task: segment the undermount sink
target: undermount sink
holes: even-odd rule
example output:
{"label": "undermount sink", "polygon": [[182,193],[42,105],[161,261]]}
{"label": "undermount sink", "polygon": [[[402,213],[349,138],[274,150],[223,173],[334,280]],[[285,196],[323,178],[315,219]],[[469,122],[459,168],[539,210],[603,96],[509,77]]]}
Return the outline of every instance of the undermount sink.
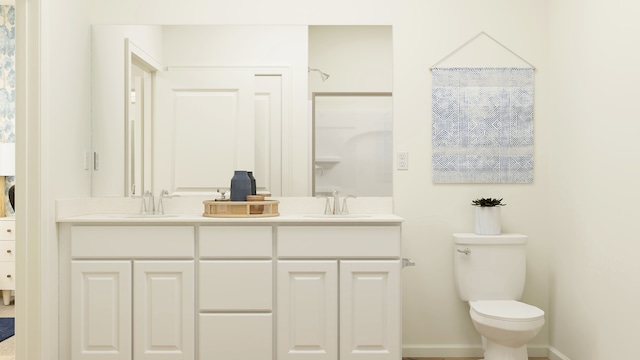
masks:
{"label": "undermount sink", "polygon": [[337,215],[331,214],[307,214],[309,215],[305,215],[305,217],[312,218],[329,218],[327,219],[336,218],[366,218],[371,217],[371,215],[359,214],[335,214]]}
{"label": "undermount sink", "polygon": [[112,214],[114,215],[110,215],[110,217],[115,218],[163,218],[176,217],[179,215],[169,214]]}

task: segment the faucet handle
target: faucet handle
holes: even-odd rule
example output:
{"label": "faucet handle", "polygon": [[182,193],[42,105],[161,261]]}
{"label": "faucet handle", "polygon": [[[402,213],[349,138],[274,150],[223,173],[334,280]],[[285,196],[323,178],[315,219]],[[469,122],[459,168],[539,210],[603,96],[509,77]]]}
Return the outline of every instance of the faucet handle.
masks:
{"label": "faucet handle", "polygon": [[147,203],[147,197],[150,196],[151,196],[151,192],[148,190],[147,190],[140,196],[139,196],[141,199],[141,205],[140,214],[144,214],[148,213],[149,209]]}
{"label": "faucet handle", "polygon": [[349,214],[347,203],[347,199],[350,198],[356,198],[356,196],[354,195],[347,195],[346,197],[345,195],[343,202],[342,209],[341,213],[347,215],[345,214]]}
{"label": "faucet handle", "polygon": [[330,202],[329,197],[325,197],[325,207],[324,214],[327,215],[331,214],[332,212],[331,206]]}

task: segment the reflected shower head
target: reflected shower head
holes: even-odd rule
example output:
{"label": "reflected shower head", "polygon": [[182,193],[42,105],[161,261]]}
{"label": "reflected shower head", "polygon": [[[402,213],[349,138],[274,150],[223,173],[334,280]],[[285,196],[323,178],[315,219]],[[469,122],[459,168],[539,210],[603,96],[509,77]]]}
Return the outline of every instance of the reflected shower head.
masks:
{"label": "reflected shower head", "polygon": [[315,71],[317,71],[319,73],[322,80],[323,81],[327,80],[330,76],[329,74],[323,72],[319,69],[308,68],[308,72]]}

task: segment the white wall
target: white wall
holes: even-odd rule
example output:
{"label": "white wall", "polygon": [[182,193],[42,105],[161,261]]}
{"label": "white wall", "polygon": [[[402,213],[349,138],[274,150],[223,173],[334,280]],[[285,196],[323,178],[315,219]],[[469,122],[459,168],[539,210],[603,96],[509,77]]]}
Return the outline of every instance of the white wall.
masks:
{"label": "white wall", "polygon": [[[634,358],[635,320],[639,319],[640,288],[636,285],[640,264],[634,256],[640,248],[637,241],[638,219],[640,142],[635,138],[640,128],[634,106],[639,95],[635,85],[639,80],[637,44],[639,5],[626,0],[567,0],[560,2],[545,0],[365,0],[316,2],[314,6],[296,0],[260,1],[256,0],[159,2],[155,0],[92,0],[88,21],[84,7],[90,3],[76,0],[48,1],[44,45],[44,101],[43,167],[47,172],[41,206],[50,207],[54,198],[88,195],[88,175],[77,169],[77,165],[58,163],[75,158],[89,142],[90,23],[210,24],[393,24],[394,64],[394,149],[410,151],[409,171],[394,173],[394,205],[396,213],[406,219],[403,228],[403,255],[414,258],[418,266],[404,270],[404,331],[405,355],[459,355],[476,350],[480,340],[471,325],[465,304],[457,300],[453,283],[450,238],[452,232],[473,230],[473,208],[468,205],[471,199],[482,196],[504,197],[508,205],[503,210],[503,230],[530,235],[527,284],[524,300],[547,310],[548,323],[532,345],[550,345],[572,360]],[[429,67],[479,31],[485,31],[536,66],[535,79],[535,183],[528,185],[435,185],[431,183],[431,116]],[[55,230],[48,221],[45,232],[52,238]]]}
{"label": "white wall", "polygon": [[[471,324],[467,305],[457,299],[453,275],[451,234],[455,232],[474,232],[472,199],[480,197],[503,197],[507,206],[502,209],[503,231],[529,235],[527,277],[524,301],[548,311],[548,242],[546,197],[549,189],[547,158],[548,119],[547,101],[548,81],[547,50],[547,1],[478,1],[450,0],[417,2],[406,0],[399,2],[395,10],[394,27],[394,143],[395,151],[409,151],[409,171],[396,171],[394,179],[394,206],[396,213],[406,219],[403,225],[403,255],[415,259],[417,267],[404,269],[403,336],[405,355],[456,356],[478,356],[480,338]],[[537,67],[534,76],[535,87],[534,132],[535,179],[533,184],[476,184],[432,184],[431,175],[431,75],[428,69],[482,30]],[[487,37],[482,37],[443,62],[439,66],[476,65],[527,65]],[[538,355],[544,355],[548,337],[548,325],[531,344]]]}
{"label": "white wall", "polygon": [[57,313],[48,308],[57,309],[57,299],[49,295],[57,292],[49,280],[58,273],[55,259],[57,248],[54,204],[56,198],[83,197],[90,196],[90,172],[84,170],[83,151],[91,148],[91,36],[87,2],[76,0],[60,0],[43,3],[38,0],[17,0],[16,5],[16,91],[16,196],[22,205],[16,208],[16,301],[21,306],[16,306],[16,333],[20,333],[16,346],[16,359],[38,359],[55,352],[55,344],[51,342],[51,328],[57,324]]}
{"label": "white wall", "polygon": [[[451,348],[452,344],[473,345],[479,341],[469,322],[466,307],[456,299],[451,273],[450,232],[472,230],[472,208],[466,204],[476,196],[504,197],[509,206],[503,209],[505,231],[516,231],[530,235],[528,283],[524,299],[548,311],[549,332],[546,327],[534,343],[546,345],[548,336],[554,349],[572,359],[629,359],[635,357],[635,320],[639,319],[640,288],[634,285],[640,272],[637,213],[640,145],[636,138],[639,128],[636,111],[639,54],[637,48],[639,4],[626,0],[567,0],[563,1],[461,0],[328,0],[311,5],[297,0],[259,1],[255,0],[159,2],[155,0],[98,0],[90,2],[75,0],[52,0],[38,10],[43,12],[41,106],[42,132],[30,133],[30,150],[40,153],[43,180],[30,188],[40,200],[43,248],[34,247],[45,256],[54,239],[52,199],[89,195],[89,174],[79,169],[80,152],[90,145],[90,23],[307,24],[393,24],[394,28],[394,94],[396,150],[410,151],[410,170],[394,174],[395,211],[406,219],[403,232],[403,253],[416,259],[417,267],[404,270],[404,343],[430,355]],[[536,66],[535,142],[536,179],[533,185],[432,185],[430,179],[430,78],[428,67],[479,31],[486,31]],[[32,254],[30,269],[37,272],[38,253]],[[29,316],[38,317],[37,305]],[[19,160],[27,158],[19,148]],[[18,130],[32,130],[18,124]]]}
{"label": "white wall", "polygon": [[87,16],[87,5],[81,1],[66,0],[49,9],[50,18],[45,22],[48,42],[44,46],[46,51],[43,65],[48,74],[41,85],[50,96],[46,101],[43,113],[45,136],[49,141],[43,141],[43,145],[48,146],[44,153],[48,155],[42,160],[51,177],[50,189],[57,197],[90,196],[90,172],[84,169],[83,150],[91,148],[90,133],[91,129],[90,116],[91,104],[89,99],[91,78],[91,54],[90,50],[91,38]]}
{"label": "white wall", "polygon": [[568,0],[550,2],[549,53],[550,77],[554,79],[550,92],[549,131],[549,161],[551,190],[546,197],[551,209],[549,228],[552,259],[550,284],[551,330],[550,344],[571,360],[638,359],[638,321],[640,317],[640,287],[637,282],[640,271],[639,212],[636,205],[640,202],[640,125],[637,106],[640,95],[637,85],[640,78],[640,49],[637,45],[640,32],[640,3],[626,0]]}

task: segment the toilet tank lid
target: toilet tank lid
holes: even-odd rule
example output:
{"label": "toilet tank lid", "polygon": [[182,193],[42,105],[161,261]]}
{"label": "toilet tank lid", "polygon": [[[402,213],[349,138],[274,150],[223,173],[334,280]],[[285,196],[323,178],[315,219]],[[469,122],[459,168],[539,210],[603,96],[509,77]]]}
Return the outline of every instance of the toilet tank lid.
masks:
{"label": "toilet tank lid", "polygon": [[526,244],[528,238],[526,235],[518,234],[514,234],[508,233],[496,235],[479,235],[472,233],[454,233],[453,236],[456,244],[476,245],[490,245],[513,244]]}

